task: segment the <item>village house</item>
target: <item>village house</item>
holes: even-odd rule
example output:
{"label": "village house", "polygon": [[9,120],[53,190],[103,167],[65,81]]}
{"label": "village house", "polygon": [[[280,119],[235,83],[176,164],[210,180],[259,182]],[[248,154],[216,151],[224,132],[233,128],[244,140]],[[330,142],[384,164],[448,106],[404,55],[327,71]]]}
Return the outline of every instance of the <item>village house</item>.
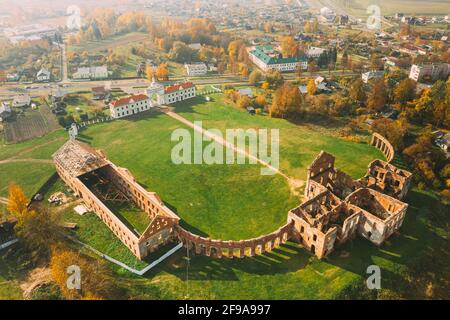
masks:
{"label": "village house", "polygon": [[416,65],[412,65],[410,71],[409,78],[417,82],[426,81],[431,81],[433,82],[440,79],[446,80],[450,74],[450,63],[429,63],[431,64]]}
{"label": "village house", "polygon": [[164,88],[164,98],[163,100],[165,104],[170,104],[182,101],[193,98],[196,96],[196,90],[195,85],[191,82],[186,82],[182,83],[178,83]]}
{"label": "village house", "polygon": [[9,118],[11,117],[12,113],[11,109],[8,103],[2,102],[0,105],[0,122],[4,122],[5,121]]}
{"label": "village house", "polygon": [[103,79],[107,79],[109,76],[107,66],[96,66],[92,67],[84,67],[78,68],[76,73],[73,74],[73,79],[88,79],[92,80]]}
{"label": "village house", "polygon": [[312,46],[306,51],[306,55],[310,58],[317,58],[327,50],[322,48]]}
{"label": "village house", "polygon": [[208,68],[206,64],[202,62],[198,62],[200,63],[185,64],[184,66],[186,70],[186,74],[189,76],[202,76],[207,74]]}
{"label": "village house", "polygon": [[45,68],[41,68],[36,75],[36,80],[39,82],[49,82],[51,78],[51,74],[50,71]]}
{"label": "village house", "polygon": [[306,70],[308,66],[308,62],[306,57],[301,56],[289,58],[283,58],[281,53],[275,51],[271,45],[265,46],[258,46],[253,50],[249,51],[249,58],[257,67],[266,72],[269,70],[277,70],[281,72],[289,72],[297,70],[299,68]]}
{"label": "village house", "polygon": [[134,95],[127,97],[122,98],[112,101],[109,105],[110,109],[111,117],[116,118],[114,119],[122,118],[136,114],[141,112],[146,111],[153,107],[151,100],[148,96],[143,94]]}
{"label": "village house", "polygon": [[30,106],[31,102],[31,97],[28,95],[17,95],[13,97],[12,106],[15,107],[25,107]]}
{"label": "village house", "polygon": [[369,83],[370,80],[381,78],[384,76],[384,72],[382,71],[370,71],[362,74],[362,79],[364,83]]}
{"label": "village house", "polygon": [[101,100],[106,99],[108,98],[110,94],[108,90],[105,89],[105,86],[97,86],[99,87],[94,87],[90,90],[92,90],[93,100]]}

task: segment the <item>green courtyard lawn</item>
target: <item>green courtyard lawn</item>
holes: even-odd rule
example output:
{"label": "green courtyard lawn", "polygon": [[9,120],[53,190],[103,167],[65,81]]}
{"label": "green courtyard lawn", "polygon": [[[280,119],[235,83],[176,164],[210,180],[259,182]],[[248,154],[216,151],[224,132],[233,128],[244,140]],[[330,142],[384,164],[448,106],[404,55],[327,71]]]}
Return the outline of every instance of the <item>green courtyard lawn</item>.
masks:
{"label": "green courtyard lawn", "polygon": [[[427,297],[431,283],[433,295],[448,298],[448,282],[444,271],[449,261],[444,249],[448,247],[448,207],[443,207],[432,194],[414,189],[407,199],[410,207],[400,234],[392,238],[379,248],[360,237],[339,248],[325,260],[320,261],[296,244],[289,243],[271,253],[256,257],[230,260],[218,260],[190,255],[188,281],[185,249],[180,250],[142,278],[133,275],[117,266],[110,265],[117,272],[116,285],[125,289],[130,297],[148,299],[294,299]],[[285,179],[279,176],[261,176],[257,165],[174,165],[171,160],[171,150],[175,143],[169,140],[173,130],[187,127],[166,115],[154,112],[147,112],[135,117],[89,127],[81,133],[79,139],[105,151],[109,159],[119,166],[126,167],[147,190],[157,192],[170,208],[180,216],[184,227],[200,235],[233,240],[255,237],[273,231],[285,223],[288,210],[299,204],[300,199],[292,195]],[[307,167],[322,149],[336,155],[338,167],[356,178],[363,176],[369,162],[382,155],[370,145],[344,141],[333,135],[334,128],[321,129],[305,125],[295,125],[286,121],[262,116],[250,116],[247,112],[222,104],[219,95],[213,95],[214,102],[206,103],[199,99],[176,106],[177,112],[191,120],[203,120],[204,128],[280,128],[280,150],[281,170],[291,176],[304,181]],[[78,228],[74,233],[80,240],[109,255],[139,270],[155,258],[142,262],[137,261],[129,251],[95,215],[89,214],[81,217],[68,208],[64,212],[64,221],[78,223]],[[365,285],[367,266],[378,264],[382,270],[382,290],[378,292],[368,290]],[[27,143],[24,147],[10,146],[1,148],[10,156],[21,153],[41,157],[45,155]],[[61,135],[54,133],[53,139],[64,136],[66,132],[62,131]],[[54,144],[59,145],[65,141],[56,140]],[[52,150],[45,150],[49,158]],[[43,137],[38,145],[48,140]]]}
{"label": "green courtyard lawn", "polygon": [[[227,129],[247,129],[251,128],[258,129],[279,129],[280,135],[280,170],[290,176],[302,180],[306,180],[307,168],[317,155],[323,150],[336,156],[336,167],[356,178],[361,178],[366,174],[368,164],[375,159],[385,159],[380,151],[367,144],[357,143],[346,141],[337,137],[333,127],[319,128],[306,125],[297,125],[281,119],[274,119],[261,115],[252,116],[245,110],[241,110],[223,103],[223,94],[211,94],[212,102],[206,102],[203,96],[176,105],[176,112],[191,121],[203,121],[203,128],[216,128],[223,132]],[[371,137],[367,137],[368,142]]]}

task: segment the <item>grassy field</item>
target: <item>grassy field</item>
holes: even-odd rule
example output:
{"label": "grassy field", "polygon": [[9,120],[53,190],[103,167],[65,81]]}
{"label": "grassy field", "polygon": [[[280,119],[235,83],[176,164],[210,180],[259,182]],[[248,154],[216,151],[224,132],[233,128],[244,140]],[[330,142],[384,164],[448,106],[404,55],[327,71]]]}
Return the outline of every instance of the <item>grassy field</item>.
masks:
{"label": "grassy field", "polygon": [[[191,255],[188,274],[184,248],[141,279],[112,265],[117,272],[117,286],[125,289],[130,297],[147,299],[288,299],[369,298],[429,298],[430,282],[433,296],[448,298],[448,278],[445,272],[448,261],[448,208],[442,206],[433,194],[414,189],[407,198],[410,207],[400,235],[392,238],[379,248],[360,238],[346,244],[321,262],[292,242],[267,255],[239,260],[215,260]],[[156,191],[161,197],[183,220],[183,225],[197,234],[228,239],[248,238],[275,230],[285,222],[287,211],[301,201],[290,194],[286,181],[278,176],[259,176],[259,166],[239,166],[173,165],[169,156],[174,143],[169,141],[171,132],[184,126],[163,114],[145,113],[138,117],[92,126],[83,131],[80,139],[104,150],[112,162],[129,169],[147,190]],[[191,120],[203,120],[204,128],[280,128],[280,147],[281,171],[298,179],[305,179],[306,168],[321,149],[337,155],[337,166],[355,177],[362,177],[370,160],[381,156],[379,152],[368,145],[348,142],[333,136],[336,128],[319,128],[306,125],[295,125],[284,120],[271,119],[263,116],[250,116],[247,112],[222,104],[220,95],[213,95],[214,101],[209,103],[198,100],[176,106],[178,113]],[[137,261],[131,254],[94,215],[79,217],[69,207],[64,213],[66,221],[78,223],[77,237],[99,250],[137,268],[143,267],[145,263]],[[374,263],[382,268],[382,290],[377,292],[365,288],[366,268]],[[21,147],[5,146],[0,149],[10,156],[24,154],[43,157],[43,151],[32,150],[30,141]],[[40,138],[37,145],[56,139],[56,145],[60,144],[59,134],[54,133],[52,138]],[[4,276],[4,272],[0,270],[0,281]]]}

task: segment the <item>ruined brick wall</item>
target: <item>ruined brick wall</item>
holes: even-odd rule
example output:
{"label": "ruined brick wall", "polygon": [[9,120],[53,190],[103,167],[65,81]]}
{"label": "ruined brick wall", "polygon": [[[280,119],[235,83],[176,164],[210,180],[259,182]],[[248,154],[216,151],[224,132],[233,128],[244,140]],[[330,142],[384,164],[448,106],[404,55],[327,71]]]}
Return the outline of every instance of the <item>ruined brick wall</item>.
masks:
{"label": "ruined brick wall", "polygon": [[83,199],[85,204],[89,210],[94,212],[108,227],[120,240],[120,241],[132,251],[134,255],[140,259],[144,257],[139,248],[139,240],[137,236],[118,218],[83,184],[81,180],[66,173],[63,168],[56,163],[56,170],[61,178],[79,197]]}
{"label": "ruined brick wall", "polygon": [[381,135],[377,133],[373,133],[371,144],[373,146],[380,150],[385,156],[388,162],[390,162],[394,159],[395,155],[395,151],[393,147],[389,141]]}
{"label": "ruined brick wall", "polygon": [[224,257],[229,258],[237,258],[252,257],[256,255],[260,255],[266,252],[270,252],[274,249],[287,242],[291,238],[293,223],[288,223],[274,232],[254,239],[235,241],[214,240],[198,236],[184,229],[178,225],[175,228],[178,238],[183,244],[183,245],[199,255],[204,255],[209,257],[220,258]]}

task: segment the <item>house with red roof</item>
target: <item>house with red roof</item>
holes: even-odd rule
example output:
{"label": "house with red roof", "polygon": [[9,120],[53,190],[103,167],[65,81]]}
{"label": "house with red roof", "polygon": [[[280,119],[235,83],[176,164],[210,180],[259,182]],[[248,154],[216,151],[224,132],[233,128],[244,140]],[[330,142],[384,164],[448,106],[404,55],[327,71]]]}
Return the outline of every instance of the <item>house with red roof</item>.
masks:
{"label": "house with red roof", "polygon": [[133,115],[150,109],[154,106],[151,100],[147,95],[143,94],[137,94],[139,95],[134,95],[118,99],[113,101],[109,104],[111,116],[112,117],[117,119]]}
{"label": "house with red roof", "polygon": [[170,104],[182,101],[196,97],[196,90],[195,85],[191,82],[185,82],[183,83],[177,83],[173,85],[164,88],[164,95],[163,104]]}

